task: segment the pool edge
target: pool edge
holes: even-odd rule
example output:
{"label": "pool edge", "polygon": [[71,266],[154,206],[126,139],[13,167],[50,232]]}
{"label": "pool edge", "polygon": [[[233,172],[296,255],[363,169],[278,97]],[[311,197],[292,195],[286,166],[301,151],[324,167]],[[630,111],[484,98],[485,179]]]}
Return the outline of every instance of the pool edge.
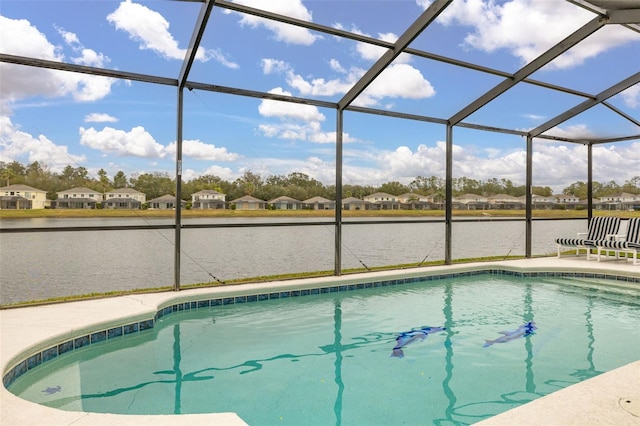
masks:
{"label": "pool edge", "polygon": [[[80,330],[94,330],[98,327],[124,322],[132,318],[152,318],[165,307],[210,295],[218,297],[248,295],[260,290],[269,291],[311,288],[326,283],[335,283],[344,286],[374,279],[392,279],[396,277],[415,277],[429,275],[442,275],[496,269],[514,272],[562,272],[591,273],[640,279],[640,268],[620,263],[588,262],[584,259],[563,260],[554,258],[544,258],[484,263],[479,263],[430,267],[331,277],[324,277],[227,287],[187,290],[179,292],[121,296],[115,298],[36,307],[19,308],[0,312],[3,339],[0,354],[0,368],[4,377],[11,368],[23,358],[40,346],[44,347],[62,337],[67,336],[71,337]],[[170,416],[134,416],[62,411],[26,401],[12,394],[2,385],[0,423],[14,425],[33,424],[43,417],[56,421],[51,424],[108,424],[152,424],[165,425],[179,424],[187,421],[187,415]],[[213,413],[198,415],[188,415],[189,424],[217,424],[242,425],[246,424],[234,413]],[[69,315],[76,320],[82,319],[84,324],[71,327],[64,325]],[[87,321],[87,313],[102,319],[99,321]],[[31,313],[37,312],[37,315],[26,315],[27,311]]]}

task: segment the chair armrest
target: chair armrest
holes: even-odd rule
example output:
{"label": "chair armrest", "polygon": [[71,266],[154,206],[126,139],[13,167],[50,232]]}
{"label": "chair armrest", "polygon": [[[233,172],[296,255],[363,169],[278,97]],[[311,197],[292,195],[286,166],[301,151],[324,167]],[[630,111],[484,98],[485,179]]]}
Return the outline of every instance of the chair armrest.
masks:
{"label": "chair armrest", "polygon": [[583,237],[585,237],[589,234],[586,232],[578,232],[577,235],[578,238]]}
{"label": "chair armrest", "polygon": [[626,235],[624,234],[607,234],[606,237],[607,240],[620,241],[625,241],[626,239]]}

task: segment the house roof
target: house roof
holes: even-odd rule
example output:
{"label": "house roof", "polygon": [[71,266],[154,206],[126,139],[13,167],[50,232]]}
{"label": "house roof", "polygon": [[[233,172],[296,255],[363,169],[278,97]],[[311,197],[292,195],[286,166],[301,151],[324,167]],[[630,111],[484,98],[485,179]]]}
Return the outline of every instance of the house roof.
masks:
{"label": "house roof", "polygon": [[58,193],[88,193],[101,194],[100,192],[84,187],[76,187],[69,189],[56,192]]}
{"label": "house roof", "polygon": [[286,196],[281,196],[276,198],[275,198],[268,201],[270,203],[288,202],[291,203],[299,203],[302,201]]}
{"label": "house roof", "polygon": [[0,191],[23,191],[42,192],[46,192],[46,191],[21,184],[14,184],[3,187],[0,188]]}
{"label": "house roof", "polygon": [[326,198],[319,196],[316,196],[312,197],[303,201],[303,203],[324,203],[333,202],[333,200],[330,200]]}
{"label": "house roof", "polygon": [[[168,194],[166,194],[159,197],[147,201],[147,203],[156,202],[175,202],[176,200],[176,196]],[[184,202],[184,199],[179,201]]]}
{"label": "house roof", "polygon": [[343,204],[354,203],[366,203],[370,204],[370,202],[365,200],[360,199],[355,197],[349,197],[342,199],[342,201]]}
{"label": "house roof", "polygon": [[204,189],[202,190],[201,190],[192,194],[192,195],[199,194],[205,194],[220,195],[224,195],[224,194],[218,191],[210,189]]}
{"label": "house roof", "polygon": [[246,195],[241,197],[240,197],[231,201],[231,203],[245,202],[252,203],[265,203],[265,201],[261,199],[259,199],[250,195]]}
{"label": "house roof", "polygon": [[132,188],[119,188],[108,192],[107,194],[121,194],[119,193],[126,194],[141,194],[145,195],[143,193]]}

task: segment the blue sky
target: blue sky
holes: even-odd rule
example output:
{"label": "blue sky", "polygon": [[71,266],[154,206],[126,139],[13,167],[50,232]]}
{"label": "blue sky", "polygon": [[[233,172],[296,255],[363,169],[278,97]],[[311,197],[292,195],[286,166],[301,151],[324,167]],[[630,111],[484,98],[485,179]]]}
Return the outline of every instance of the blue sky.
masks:
{"label": "blue sky", "polygon": [[[110,177],[121,170],[129,177],[148,172],[174,172],[176,129],[176,88],[0,63],[0,161],[39,162],[56,172],[68,165],[86,167],[93,177],[103,167]],[[177,78],[201,4],[194,2],[148,1],[62,1],[2,0],[0,7],[0,52],[173,78]],[[184,92],[183,179],[211,173],[231,181],[248,171],[264,175],[302,172],[327,184],[334,184],[336,112],[329,109],[194,90]],[[337,102],[384,52],[381,48],[221,9],[215,7],[188,80],[333,102]],[[512,73],[596,16],[563,0],[454,0],[447,10],[412,43],[410,47]],[[444,176],[445,128],[439,125],[346,111],[344,118],[344,184],[378,185],[390,181],[410,182],[417,176]],[[502,80],[498,77],[403,53],[355,100],[354,105],[447,119]],[[594,95],[640,70],[640,34],[624,27],[607,26],[530,77]],[[393,43],[430,3],[426,0],[272,0],[244,0],[236,2]],[[521,137],[455,127],[454,175],[477,179],[502,178],[525,184],[525,140]],[[528,131],[585,99],[532,85],[519,85],[468,117],[466,122]],[[534,185],[551,186],[556,192],[576,181],[586,181],[586,147],[576,144],[537,140],[534,146]],[[597,146],[594,150],[594,180],[621,184],[640,173],[640,140]],[[601,105],[553,129],[556,135],[571,137],[611,137],[640,134],[640,128]],[[635,85],[608,101],[628,115],[640,120],[640,85]]]}

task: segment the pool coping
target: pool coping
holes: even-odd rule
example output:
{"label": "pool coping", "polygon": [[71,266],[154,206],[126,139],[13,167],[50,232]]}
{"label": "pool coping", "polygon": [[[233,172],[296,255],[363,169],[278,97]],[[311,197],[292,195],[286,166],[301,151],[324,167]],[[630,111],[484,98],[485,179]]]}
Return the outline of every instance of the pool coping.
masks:
{"label": "pool coping", "polygon": [[[153,327],[155,321],[175,311],[235,303],[246,303],[285,297],[301,297],[306,295],[355,290],[372,287],[396,285],[459,276],[467,276],[490,273],[521,276],[573,276],[595,278],[614,279],[624,285],[640,285],[640,268],[621,262],[595,262],[580,258],[572,259],[542,258],[428,267],[411,269],[293,280],[169,292],[121,296],[112,298],[5,310],[0,310],[0,323],[2,334],[0,349],[0,364],[4,384],[8,384],[19,375],[49,359],[87,345]],[[55,424],[135,424],[174,425],[187,421],[191,424],[203,424],[246,425],[236,413],[221,413],[151,416],[106,414],[64,411],[47,407],[18,398],[3,386],[0,395],[0,423],[14,425],[33,424],[44,416]],[[615,370],[597,377],[614,375]]]}

